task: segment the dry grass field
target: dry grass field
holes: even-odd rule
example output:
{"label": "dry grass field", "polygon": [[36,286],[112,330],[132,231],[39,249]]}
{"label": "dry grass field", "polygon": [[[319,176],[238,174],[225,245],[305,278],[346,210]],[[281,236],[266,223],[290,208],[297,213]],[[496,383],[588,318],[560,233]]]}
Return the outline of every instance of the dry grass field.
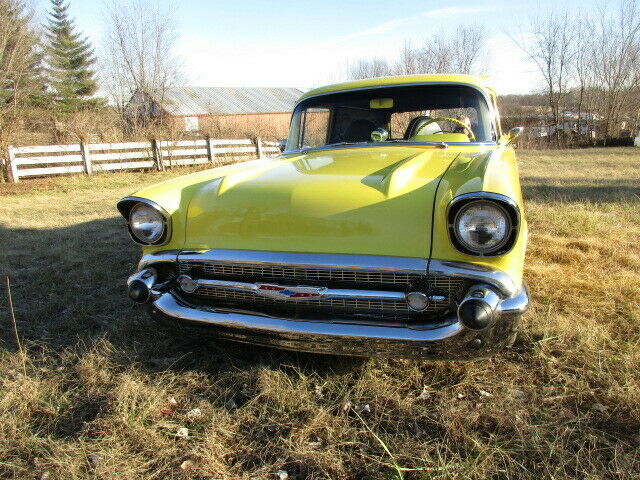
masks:
{"label": "dry grass field", "polygon": [[3,287],[0,304],[0,479],[280,479],[328,479],[640,479],[640,148],[519,152],[530,232],[526,277],[534,301],[513,348],[491,360],[463,363],[341,358],[292,353],[207,340],[175,339],[160,331],[126,297],[125,280],[137,264],[138,250],[130,241],[115,208],[116,200],[141,186],[185,172],[131,173],[26,181],[16,185],[0,185],[0,274],[10,277],[18,329],[26,350],[24,357],[17,352]]}

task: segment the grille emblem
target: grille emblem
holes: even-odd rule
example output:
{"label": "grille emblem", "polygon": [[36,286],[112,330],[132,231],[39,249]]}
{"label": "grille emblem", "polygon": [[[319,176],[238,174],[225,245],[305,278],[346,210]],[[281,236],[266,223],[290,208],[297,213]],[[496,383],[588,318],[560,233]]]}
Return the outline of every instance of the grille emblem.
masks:
{"label": "grille emblem", "polygon": [[294,287],[271,284],[256,283],[255,293],[259,295],[270,298],[283,299],[288,299],[300,301],[319,299],[327,288],[319,287],[314,287],[298,286]]}

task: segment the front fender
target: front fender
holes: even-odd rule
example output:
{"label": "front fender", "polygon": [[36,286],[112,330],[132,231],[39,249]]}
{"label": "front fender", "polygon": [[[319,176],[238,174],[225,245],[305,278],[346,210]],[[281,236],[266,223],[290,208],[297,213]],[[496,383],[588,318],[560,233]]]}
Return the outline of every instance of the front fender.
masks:
{"label": "front fender", "polygon": [[188,207],[192,199],[203,186],[217,179],[242,170],[257,168],[273,160],[256,160],[228,165],[177,177],[144,188],[128,196],[150,200],[154,202],[165,210],[171,218],[172,226],[172,236],[167,244],[160,246],[143,246],[143,254],[149,254],[159,250],[178,250],[184,247],[185,241],[186,224]]}
{"label": "front fender", "polygon": [[[522,283],[523,266],[528,231],[524,211],[518,170],[514,151],[512,147],[499,146],[493,150],[459,155],[443,177],[436,192],[431,259],[447,260],[481,264],[494,269],[498,269],[508,274],[518,286]],[[489,192],[504,195],[514,200],[520,211],[520,226],[515,243],[509,252],[503,255],[480,257],[459,252],[450,241],[448,231],[447,207],[452,200],[460,195],[476,192]]]}

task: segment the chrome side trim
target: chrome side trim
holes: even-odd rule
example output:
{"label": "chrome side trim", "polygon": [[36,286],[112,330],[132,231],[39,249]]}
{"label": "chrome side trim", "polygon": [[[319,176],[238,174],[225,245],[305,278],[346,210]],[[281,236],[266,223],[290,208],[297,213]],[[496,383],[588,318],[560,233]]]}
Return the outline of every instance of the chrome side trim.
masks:
{"label": "chrome side trim", "polygon": [[235,263],[265,265],[279,265],[293,267],[324,268],[338,268],[348,270],[388,271],[398,273],[410,273],[422,275],[427,274],[427,260],[418,258],[365,255],[332,254],[294,253],[217,249],[205,251],[184,251],[178,254],[178,262],[198,262]]}
{"label": "chrome side trim", "polygon": [[[161,246],[166,244],[170,241],[172,234],[172,225],[171,216],[158,204],[150,200],[144,198],[132,196],[127,196],[118,201],[117,206],[118,210],[124,218],[126,222],[129,234],[134,242],[140,245],[147,246]],[[129,220],[129,213],[131,209],[125,209],[125,207],[128,202],[137,203],[143,203],[158,211],[163,216],[164,222],[165,230],[160,240],[154,243],[145,243],[136,238],[131,231]]]}
{"label": "chrome side trim", "polygon": [[495,287],[505,297],[510,297],[514,295],[518,292],[518,288],[511,277],[503,271],[491,269],[481,265],[459,262],[450,261],[430,260],[428,274],[463,278],[485,283]]}
{"label": "chrome side trim", "polygon": [[[405,301],[406,297],[405,292],[346,289],[334,289],[323,287],[316,288],[312,287],[319,295],[312,297],[290,298],[290,300],[297,301],[311,301],[319,299],[337,298],[377,300],[400,301]],[[197,279],[195,281],[198,286],[212,287],[231,290],[250,291],[256,295],[260,295],[259,288],[264,283],[251,283],[235,281],[214,280],[206,279]],[[270,283],[266,285],[274,285],[287,288],[285,285],[273,284]],[[284,295],[281,300],[288,300]]]}

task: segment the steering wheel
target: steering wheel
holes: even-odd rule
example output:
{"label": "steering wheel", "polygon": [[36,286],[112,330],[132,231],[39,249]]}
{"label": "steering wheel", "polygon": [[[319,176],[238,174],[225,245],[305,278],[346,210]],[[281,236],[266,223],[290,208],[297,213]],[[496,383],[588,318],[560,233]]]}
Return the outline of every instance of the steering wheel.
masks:
{"label": "steering wheel", "polygon": [[449,117],[438,117],[427,120],[421,127],[422,128],[432,123],[436,122],[445,121],[449,121],[457,124],[461,126],[465,129],[467,135],[472,142],[475,141],[475,136],[472,130],[463,122],[457,119]]}

